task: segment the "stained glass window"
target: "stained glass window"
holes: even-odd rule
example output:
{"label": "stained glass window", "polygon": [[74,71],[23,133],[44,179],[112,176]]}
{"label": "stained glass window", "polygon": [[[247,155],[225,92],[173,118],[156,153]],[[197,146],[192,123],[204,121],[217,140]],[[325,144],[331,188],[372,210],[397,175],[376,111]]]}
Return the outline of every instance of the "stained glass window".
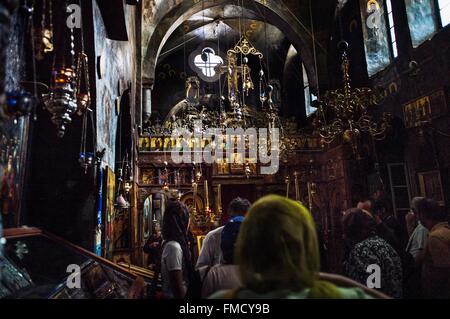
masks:
{"label": "stained glass window", "polygon": [[302,64],[303,76],[304,87],[305,101],[305,105],[306,115],[309,116],[315,113],[316,109],[311,106],[313,105],[311,105],[313,101],[317,100],[317,97],[313,94],[311,92],[308,76],[304,64]]}
{"label": "stained glass window", "polygon": [[434,35],[437,30],[437,26],[435,12],[434,3],[433,5],[434,0],[406,0],[406,5],[407,15],[413,47],[417,47],[425,41],[429,39]]}
{"label": "stained glass window", "polygon": [[438,0],[440,16],[441,18],[441,22],[443,27],[447,26],[450,22],[450,0]]}
{"label": "stained glass window", "polygon": [[373,75],[387,67],[391,61],[390,46],[391,44],[389,40],[385,9],[385,0],[360,0],[363,32],[365,45],[365,49],[368,72],[369,76]]}
{"label": "stained glass window", "polygon": [[396,37],[395,30],[395,25],[393,13],[391,0],[386,0],[386,6],[388,18],[388,25],[391,39],[391,43],[392,51],[394,58],[398,56],[398,50]]}

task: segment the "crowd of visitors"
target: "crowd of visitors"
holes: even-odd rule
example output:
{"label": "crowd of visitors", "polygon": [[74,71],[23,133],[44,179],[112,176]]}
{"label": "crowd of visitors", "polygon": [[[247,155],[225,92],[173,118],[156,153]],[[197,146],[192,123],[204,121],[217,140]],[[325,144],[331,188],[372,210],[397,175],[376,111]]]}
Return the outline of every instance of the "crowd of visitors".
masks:
{"label": "crowd of visitors", "polygon": [[343,213],[342,219],[343,239],[345,255],[342,275],[321,273],[321,260],[316,225],[308,209],[298,202],[275,195],[269,195],[252,204],[247,199],[235,198],[228,207],[229,222],[206,235],[197,259],[193,257],[196,242],[192,238],[188,208],[179,201],[170,201],[164,213],[161,236],[157,230],[145,249],[150,255],[150,263],[156,274],[161,274],[163,298],[217,298],[221,299],[276,298],[303,299],[309,298],[356,299],[385,298],[450,298],[450,230],[446,215],[433,199],[416,197],[412,200],[410,213],[406,215],[403,221],[391,213],[387,201],[381,198],[374,199],[368,198],[362,199],[356,206]]}

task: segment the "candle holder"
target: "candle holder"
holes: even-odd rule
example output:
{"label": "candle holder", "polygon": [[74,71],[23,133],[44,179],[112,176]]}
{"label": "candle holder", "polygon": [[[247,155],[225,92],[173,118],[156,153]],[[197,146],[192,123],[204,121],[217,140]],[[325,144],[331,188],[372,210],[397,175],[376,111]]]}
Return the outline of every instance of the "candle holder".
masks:
{"label": "candle holder", "polygon": [[61,68],[57,68],[52,71],[52,80],[49,94],[44,95],[44,101],[45,107],[52,115],[52,121],[56,126],[58,131],[57,134],[59,138],[64,137],[66,130],[66,126],[72,122],[71,116],[77,111],[78,106],[76,96],[76,76],[74,71],[72,68],[62,67]]}
{"label": "candle holder", "polygon": [[285,178],[286,190],[286,197],[289,198],[290,188],[290,181],[291,183],[290,177],[288,174]]}

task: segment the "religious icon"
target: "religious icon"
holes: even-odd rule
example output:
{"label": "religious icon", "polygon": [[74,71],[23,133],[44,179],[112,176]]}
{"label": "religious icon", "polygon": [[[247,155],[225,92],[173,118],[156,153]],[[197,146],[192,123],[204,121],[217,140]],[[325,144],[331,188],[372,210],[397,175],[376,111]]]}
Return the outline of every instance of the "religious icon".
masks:
{"label": "religious icon", "polygon": [[420,192],[422,196],[436,200],[439,204],[443,206],[445,204],[444,197],[441,175],[439,171],[435,170],[436,171],[431,171],[418,174],[420,188]]}

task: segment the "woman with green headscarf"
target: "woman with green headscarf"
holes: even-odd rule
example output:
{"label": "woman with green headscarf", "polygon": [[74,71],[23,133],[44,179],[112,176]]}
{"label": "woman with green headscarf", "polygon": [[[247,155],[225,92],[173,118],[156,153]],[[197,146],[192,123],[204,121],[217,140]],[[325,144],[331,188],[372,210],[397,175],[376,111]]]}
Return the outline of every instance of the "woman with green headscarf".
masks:
{"label": "woman with green headscarf", "polygon": [[270,195],[259,200],[252,206],[240,230],[236,250],[236,261],[239,266],[243,287],[236,291],[225,291],[215,294],[210,298],[223,299],[235,298],[240,299],[286,299],[329,298],[333,299],[346,298],[372,298],[361,288],[341,288],[328,281],[321,280],[319,272],[320,266],[319,250],[314,221],[308,210],[300,203],[275,195]]}

